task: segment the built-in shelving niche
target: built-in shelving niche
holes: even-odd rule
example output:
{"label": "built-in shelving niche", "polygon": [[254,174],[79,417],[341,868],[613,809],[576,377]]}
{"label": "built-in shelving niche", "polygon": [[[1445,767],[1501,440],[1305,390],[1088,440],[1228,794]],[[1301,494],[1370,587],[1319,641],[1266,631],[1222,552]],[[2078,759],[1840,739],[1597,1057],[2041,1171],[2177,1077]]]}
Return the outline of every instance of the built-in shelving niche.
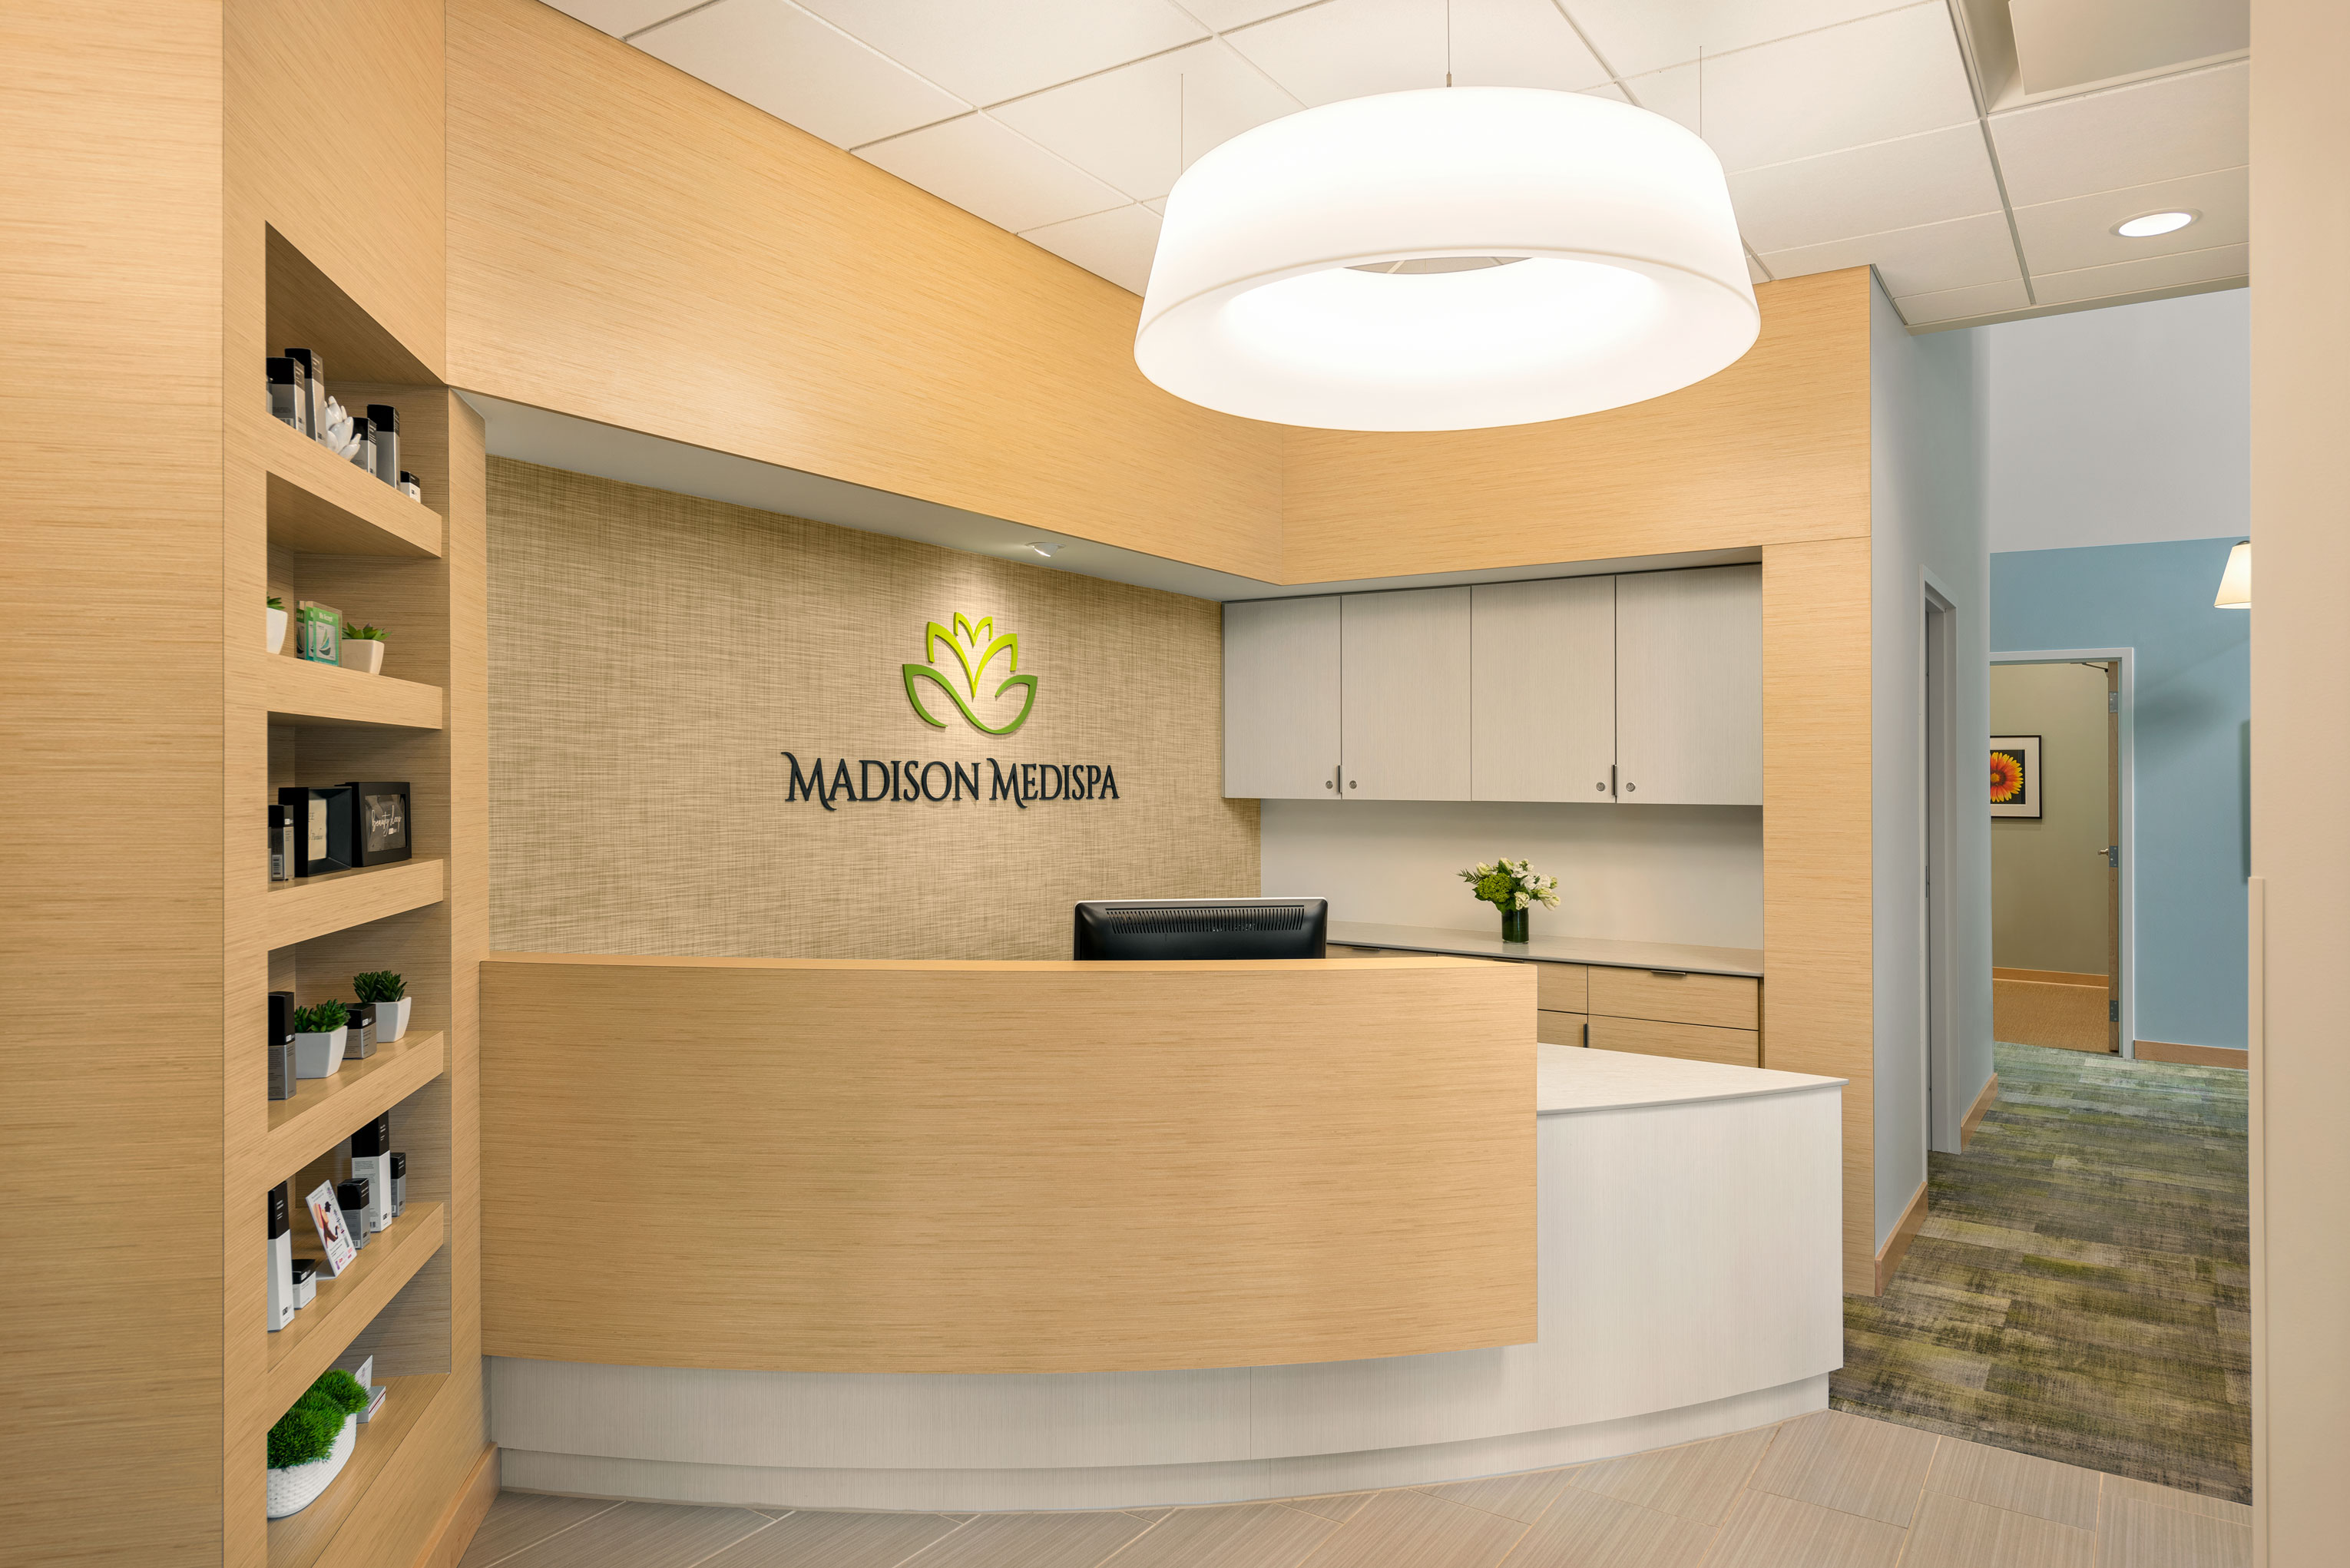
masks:
{"label": "built-in shelving niche", "polygon": [[349,624],[373,623],[390,633],[380,677],[298,661],[290,632],[283,653],[265,650],[256,607],[253,650],[271,795],[282,785],[401,780],[411,786],[411,860],[253,889],[267,953],[267,988],[294,991],[299,1003],[352,999],[352,975],[371,969],[401,972],[413,1002],[408,1037],[269,1107],[263,1180],[292,1182],[297,1253],[317,1251],[301,1196],[348,1173],[348,1133],[388,1106],[407,1166],[408,1210],[393,1228],[371,1239],[351,1277],[322,1284],[320,1299],[269,1341],[260,1420],[271,1422],[320,1370],[373,1356],[375,1378],[391,1384],[386,1416],[363,1427],[351,1461],[319,1501],[267,1529],[270,1568],[305,1568],[320,1559],[372,1484],[385,1473],[452,1373],[452,1259],[462,1213],[453,1193],[452,753],[446,698],[451,680],[450,394],[411,353],[274,229],[267,244],[267,352],[306,346],[324,358],[326,389],[357,413],[374,402],[400,409],[400,466],[418,474],[425,497],[421,504],[274,421],[248,441],[266,488],[266,586],[291,610],[306,598],[337,607]]}

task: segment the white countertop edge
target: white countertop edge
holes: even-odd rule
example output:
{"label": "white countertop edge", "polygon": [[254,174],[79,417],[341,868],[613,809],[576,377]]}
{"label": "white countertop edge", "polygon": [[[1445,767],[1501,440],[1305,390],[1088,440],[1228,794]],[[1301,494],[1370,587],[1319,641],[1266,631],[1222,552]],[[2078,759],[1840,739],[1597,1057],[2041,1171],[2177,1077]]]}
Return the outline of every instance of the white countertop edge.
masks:
{"label": "white countertop edge", "polygon": [[1513,961],[1568,963],[1607,968],[1647,969],[1759,979],[1764,974],[1762,950],[1669,943],[1536,934],[1529,944],[1503,943],[1497,933],[1334,920],[1329,923],[1328,941],[1338,945]]}
{"label": "white countertop edge", "polygon": [[1645,1099],[1635,1099],[1582,1106],[1537,1108],[1537,1118],[1582,1115],[1624,1110],[1804,1094],[1848,1086],[1849,1080],[1839,1078],[1822,1078],[1811,1083]]}

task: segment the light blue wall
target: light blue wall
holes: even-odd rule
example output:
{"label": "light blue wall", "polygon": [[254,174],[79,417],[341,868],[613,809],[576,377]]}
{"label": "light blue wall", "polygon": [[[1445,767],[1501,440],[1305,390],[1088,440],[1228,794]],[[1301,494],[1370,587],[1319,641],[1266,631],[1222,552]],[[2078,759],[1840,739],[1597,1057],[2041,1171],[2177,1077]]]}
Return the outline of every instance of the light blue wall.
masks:
{"label": "light blue wall", "polygon": [[1995,652],[2128,647],[2136,650],[2135,729],[2137,1034],[2145,1040],[2239,1048],[2246,1046],[2246,911],[2250,612],[2215,609],[2211,602],[2234,536],[2186,541],[2000,553],[1991,556],[1991,647]]}

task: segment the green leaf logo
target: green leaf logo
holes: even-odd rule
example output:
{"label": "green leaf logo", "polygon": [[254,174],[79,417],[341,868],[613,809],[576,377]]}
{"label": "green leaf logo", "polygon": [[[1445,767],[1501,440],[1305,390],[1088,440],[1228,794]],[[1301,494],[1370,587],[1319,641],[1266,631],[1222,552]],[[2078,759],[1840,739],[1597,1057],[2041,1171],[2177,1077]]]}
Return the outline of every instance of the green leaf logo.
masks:
{"label": "green leaf logo", "polygon": [[[1019,649],[1017,634],[994,634],[992,616],[974,620],[956,611],[949,627],[934,621],[927,622],[924,644],[925,662],[901,665],[904,690],[914,712],[932,728],[947,728],[947,722],[926,708],[916,682],[925,682],[941,691],[972,727],[992,736],[1008,735],[1022,727],[1035,704],[1037,677],[1017,673]],[[999,654],[1004,655],[1003,678],[991,695],[997,700],[1015,687],[1025,689],[1020,711],[1008,723],[991,727],[972,711],[980,697],[983,680]],[[954,664],[942,667],[937,663],[941,645],[953,656]]]}

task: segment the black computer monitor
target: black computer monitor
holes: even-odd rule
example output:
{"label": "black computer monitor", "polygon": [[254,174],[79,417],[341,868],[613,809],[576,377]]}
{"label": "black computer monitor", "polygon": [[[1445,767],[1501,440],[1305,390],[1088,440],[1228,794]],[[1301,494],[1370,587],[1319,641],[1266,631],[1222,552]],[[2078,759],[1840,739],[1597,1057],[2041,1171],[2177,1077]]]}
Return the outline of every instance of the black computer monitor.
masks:
{"label": "black computer monitor", "polygon": [[1327,904],[1322,898],[1083,901],[1075,905],[1074,958],[1077,960],[1196,960],[1321,959],[1326,957]]}

